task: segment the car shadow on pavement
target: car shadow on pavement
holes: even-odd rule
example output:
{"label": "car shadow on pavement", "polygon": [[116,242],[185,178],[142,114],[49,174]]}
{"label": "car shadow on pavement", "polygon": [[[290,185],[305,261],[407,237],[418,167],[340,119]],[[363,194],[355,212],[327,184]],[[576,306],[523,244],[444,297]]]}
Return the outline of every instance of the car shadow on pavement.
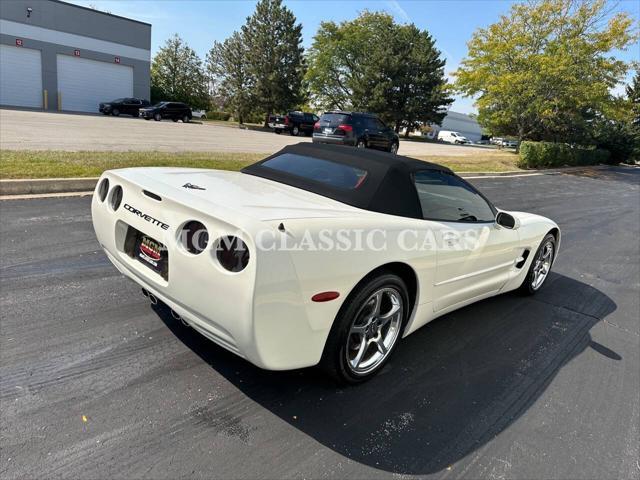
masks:
{"label": "car shadow on pavement", "polygon": [[180,340],[252,400],[325,446],[354,461],[389,472],[403,474],[427,474],[443,470],[484,445],[514,422],[533,405],[563,366],[590,347],[611,361],[621,360],[617,353],[591,339],[589,329],[616,309],[616,304],[602,292],[586,284],[559,274],[551,273],[543,289],[535,297],[522,297],[512,293],[486,300],[447,315],[430,323],[402,341],[390,362],[377,377],[360,386],[339,388],[315,368],[288,372],[268,372],[255,367],[217,346],[172,318],[166,308],[155,308],[161,318]]}

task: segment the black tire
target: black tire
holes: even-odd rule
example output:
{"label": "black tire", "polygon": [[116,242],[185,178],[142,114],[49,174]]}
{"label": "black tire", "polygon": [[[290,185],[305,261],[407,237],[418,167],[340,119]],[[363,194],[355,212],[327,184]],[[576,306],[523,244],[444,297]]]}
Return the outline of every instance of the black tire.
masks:
{"label": "black tire", "polygon": [[356,143],[356,148],[367,148],[367,142],[363,139],[358,139]]}
{"label": "black tire", "polygon": [[157,113],[154,116],[154,120],[157,121],[161,121],[162,119],[162,118],[161,114]]}
{"label": "black tire", "polygon": [[398,149],[399,147],[398,142],[393,142],[390,147],[389,150],[389,152],[395,155],[396,153],[397,155]]}
{"label": "black tire", "polygon": [[175,124],[176,123],[178,122],[178,118],[172,118],[172,120]]}
{"label": "black tire", "polygon": [[[349,296],[342,306],[335,320],[326,343],[320,365],[325,372],[339,383],[344,384],[357,384],[367,381],[378,373],[388,362],[401,338],[411,308],[408,298],[407,288],[403,280],[395,274],[384,271],[374,277],[362,281]],[[388,325],[388,329],[394,327],[395,336],[386,353],[379,363],[372,366],[370,371],[357,373],[353,369],[348,356],[352,351],[347,344],[353,340],[352,335],[359,335],[351,332],[352,326],[364,316],[368,307],[368,301],[379,291],[397,292],[397,298],[401,300],[402,307],[397,316],[395,328],[392,321]],[[371,343],[374,356],[378,347]],[[365,342],[366,338],[363,333],[362,342]],[[392,331],[387,329],[387,333]]]}
{"label": "black tire", "polygon": [[299,127],[296,125],[294,125],[291,130],[291,135],[294,136],[298,136],[300,132]]}
{"label": "black tire", "polygon": [[[518,290],[520,294],[527,296],[536,294],[543,286],[546,280],[557,251],[557,243],[553,234],[549,233],[543,239],[535,253],[526,276]],[[535,279],[538,266],[537,261],[541,259],[548,245],[552,247],[550,262],[546,273],[540,284],[536,285]]]}
{"label": "black tire", "polygon": [[182,122],[185,123],[189,123],[190,119],[188,115],[184,115],[182,118]]}
{"label": "black tire", "polygon": [[282,132],[281,129],[274,129],[274,133],[279,135]]}
{"label": "black tire", "polygon": [[120,113],[119,109],[116,108],[112,110],[112,115],[117,117],[118,115],[119,117]]}
{"label": "black tire", "polygon": [[143,116],[144,120],[148,121],[151,119],[148,117],[144,117]]}

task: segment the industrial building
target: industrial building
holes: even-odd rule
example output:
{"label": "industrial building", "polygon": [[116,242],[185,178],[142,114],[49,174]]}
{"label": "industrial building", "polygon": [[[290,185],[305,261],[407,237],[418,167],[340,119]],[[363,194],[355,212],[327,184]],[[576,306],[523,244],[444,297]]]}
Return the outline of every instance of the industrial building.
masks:
{"label": "industrial building", "polygon": [[469,115],[452,111],[448,111],[446,116],[443,121],[441,126],[434,125],[431,130],[425,135],[429,138],[436,139],[439,131],[443,130],[456,132],[473,142],[479,142],[483,135],[481,127],[475,118]]}
{"label": "industrial building", "polygon": [[130,19],[56,0],[12,0],[0,2],[0,105],[62,111],[97,112],[99,103],[122,97],[150,98],[150,69],[151,25]]}

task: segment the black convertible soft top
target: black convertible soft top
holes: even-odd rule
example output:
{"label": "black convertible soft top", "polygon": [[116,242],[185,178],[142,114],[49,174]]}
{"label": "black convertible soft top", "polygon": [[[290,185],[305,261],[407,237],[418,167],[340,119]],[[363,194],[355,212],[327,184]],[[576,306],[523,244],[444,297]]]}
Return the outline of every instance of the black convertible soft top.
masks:
{"label": "black convertible soft top", "polygon": [[[422,218],[422,211],[412,176],[414,172],[422,170],[436,170],[452,173],[450,169],[439,165],[403,156],[366,149],[357,149],[352,147],[307,143],[299,143],[285,148],[265,159],[242,169],[242,173],[258,176],[302,189],[360,208],[377,212],[413,218]],[[350,166],[366,172],[366,180],[357,188],[348,189],[336,187],[314,180],[264,166],[265,163],[284,154],[291,154],[321,159]]]}

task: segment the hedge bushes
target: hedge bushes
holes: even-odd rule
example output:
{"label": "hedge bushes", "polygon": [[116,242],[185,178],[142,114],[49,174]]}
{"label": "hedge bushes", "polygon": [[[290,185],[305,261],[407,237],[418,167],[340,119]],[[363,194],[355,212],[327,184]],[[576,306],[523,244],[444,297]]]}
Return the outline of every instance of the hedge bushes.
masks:
{"label": "hedge bushes", "polygon": [[606,150],[580,147],[567,145],[562,143],[542,142],[534,142],[526,141],[521,143],[520,148],[520,158],[517,165],[521,168],[549,168],[567,166],[593,165],[608,162],[610,156],[610,152]]}
{"label": "hedge bushes", "polygon": [[206,111],[207,119],[214,120],[228,121],[231,117],[231,113],[220,111]]}

